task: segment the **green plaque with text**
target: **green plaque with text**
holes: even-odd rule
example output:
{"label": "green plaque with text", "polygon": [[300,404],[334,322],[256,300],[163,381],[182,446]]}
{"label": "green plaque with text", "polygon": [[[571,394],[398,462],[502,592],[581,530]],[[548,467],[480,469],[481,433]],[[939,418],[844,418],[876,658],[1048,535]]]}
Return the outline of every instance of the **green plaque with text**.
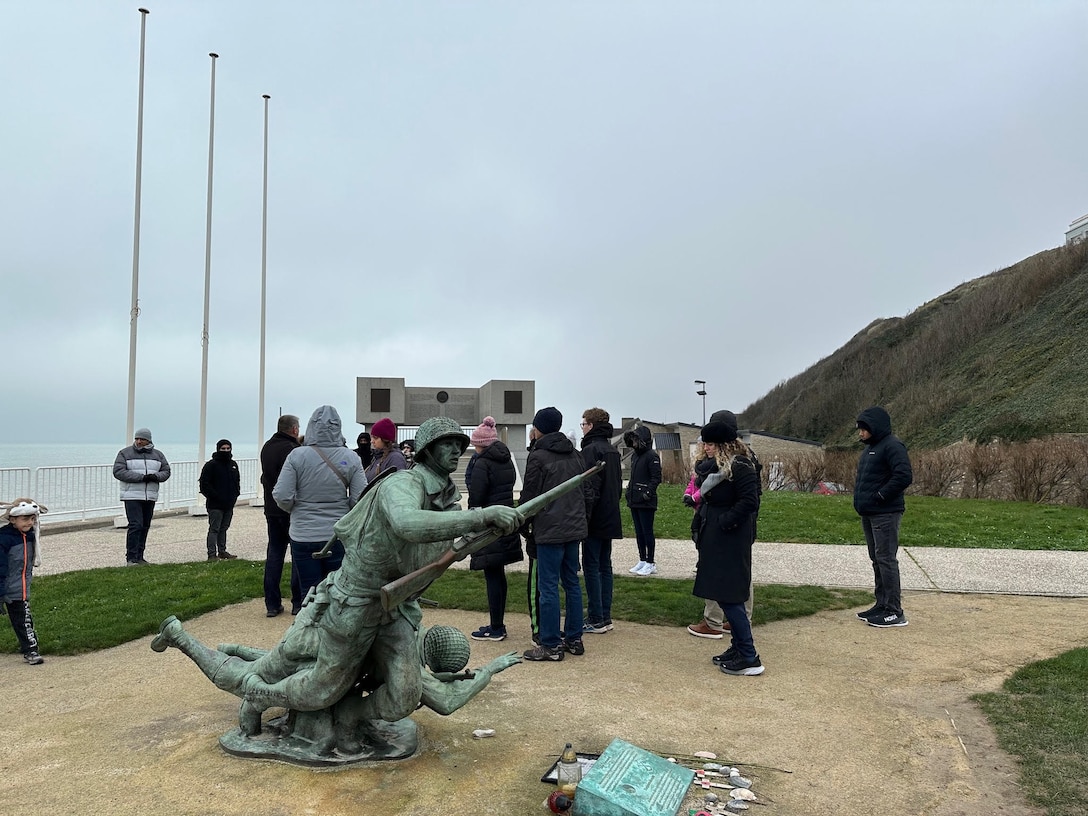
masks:
{"label": "green plaque with text", "polygon": [[578,785],[573,808],[574,816],[675,816],[689,791],[695,775],[693,771],[666,760],[620,739],[614,739]]}

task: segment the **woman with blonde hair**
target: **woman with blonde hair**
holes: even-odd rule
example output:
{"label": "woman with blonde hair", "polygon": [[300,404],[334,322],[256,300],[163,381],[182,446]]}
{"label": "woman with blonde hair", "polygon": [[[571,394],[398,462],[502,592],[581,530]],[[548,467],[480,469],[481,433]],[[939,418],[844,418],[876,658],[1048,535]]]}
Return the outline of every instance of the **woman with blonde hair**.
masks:
{"label": "woman with blonde hair", "polygon": [[763,673],[764,668],[756,651],[750,622],[745,610],[745,602],[749,600],[752,580],[752,547],[759,504],[759,478],[748,448],[738,437],[736,429],[730,422],[713,421],[702,428],[703,457],[696,462],[696,484],[702,497],[692,523],[692,536],[698,551],[698,569],[693,589],[693,595],[718,602],[729,624],[731,646],[714,661],[723,673],[749,676]]}

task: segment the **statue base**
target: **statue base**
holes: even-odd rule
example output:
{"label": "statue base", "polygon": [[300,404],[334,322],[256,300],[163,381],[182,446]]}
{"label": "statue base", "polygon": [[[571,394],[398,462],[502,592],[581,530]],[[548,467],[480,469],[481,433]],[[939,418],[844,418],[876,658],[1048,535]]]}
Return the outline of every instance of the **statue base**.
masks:
{"label": "statue base", "polygon": [[262,732],[250,738],[236,728],[220,737],[220,745],[227,753],[244,758],[276,760],[306,767],[325,768],[345,767],[359,763],[410,758],[418,749],[418,726],[409,717],[392,723],[382,720],[361,720],[354,723],[349,740],[333,737],[334,732],[318,721],[327,717],[327,712],[290,712],[263,723]]}

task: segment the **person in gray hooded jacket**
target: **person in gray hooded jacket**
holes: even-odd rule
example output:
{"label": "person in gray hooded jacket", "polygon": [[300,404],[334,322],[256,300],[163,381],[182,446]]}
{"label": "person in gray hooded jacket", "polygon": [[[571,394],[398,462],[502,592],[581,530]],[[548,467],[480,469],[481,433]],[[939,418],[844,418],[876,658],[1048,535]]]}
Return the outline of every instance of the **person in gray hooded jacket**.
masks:
{"label": "person in gray hooded jacket", "polygon": [[356,504],[367,483],[359,456],[347,447],[341,431],[341,419],[334,406],[324,405],[314,410],[306,428],[303,445],[295,449],[287,456],[272,494],[277,505],[291,516],[289,529],[291,556],[298,573],[303,597],[327,575],[340,566],[345,552],[340,542],[334,544],[328,558],[318,559],[312,557],[332,538],[334,524]]}
{"label": "person in gray hooded jacket", "polygon": [[124,505],[128,523],[126,537],[126,563],[130,566],[147,564],[144,555],[148,533],[159,491],[159,485],[170,478],[171,470],[166,457],[153,446],[151,431],[146,428],[138,428],[134,434],[134,444],[119,451],[113,466],[113,476],[122,483],[120,498]]}

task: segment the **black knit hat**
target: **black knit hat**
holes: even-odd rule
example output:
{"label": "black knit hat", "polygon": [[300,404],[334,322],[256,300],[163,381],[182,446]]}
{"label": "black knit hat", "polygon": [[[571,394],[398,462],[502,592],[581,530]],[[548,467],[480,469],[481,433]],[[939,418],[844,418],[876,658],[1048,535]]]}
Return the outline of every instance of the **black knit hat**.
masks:
{"label": "black knit hat", "polygon": [[533,419],[532,425],[543,434],[551,433],[560,431],[562,426],[563,417],[560,411],[554,407],[546,407],[537,411]]}
{"label": "black knit hat", "polygon": [[738,437],[737,427],[727,422],[719,421],[712,421],[703,427],[700,434],[702,441],[717,444],[723,444],[735,441]]}

